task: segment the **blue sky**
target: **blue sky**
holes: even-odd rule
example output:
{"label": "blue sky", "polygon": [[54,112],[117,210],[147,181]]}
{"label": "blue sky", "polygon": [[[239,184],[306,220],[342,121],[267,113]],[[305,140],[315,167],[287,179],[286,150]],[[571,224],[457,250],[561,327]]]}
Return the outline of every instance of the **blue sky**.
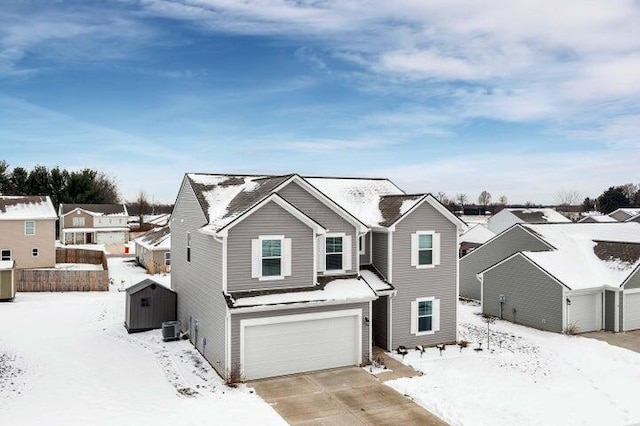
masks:
{"label": "blue sky", "polygon": [[559,191],[576,190],[582,197],[597,195],[611,185],[639,181],[640,141],[640,5],[639,1],[587,2],[580,0],[491,1],[489,7],[472,0],[424,1],[343,0],[339,1],[216,0],[8,1],[0,3],[0,156],[13,166],[56,165],[71,169],[86,167],[99,168],[116,179],[124,198],[132,199],[141,189],[156,200],[172,202],[184,172],[240,172],[389,177],[409,192],[465,193],[474,201],[483,189],[514,202],[554,203]]}

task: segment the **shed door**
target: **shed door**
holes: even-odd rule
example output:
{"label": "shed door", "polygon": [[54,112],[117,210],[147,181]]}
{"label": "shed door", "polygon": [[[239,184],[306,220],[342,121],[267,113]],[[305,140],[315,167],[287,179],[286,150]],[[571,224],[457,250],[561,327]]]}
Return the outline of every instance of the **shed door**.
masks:
{"label": "shed door", "polygon": [[584,332],[600,330],[602,329],[602,296],[600,292],[595,294],[591,294],[576,296],[570,296],[571,303],[569,323],[577,326],[579,332]]}
{"label": "shed door", "polygon": [[97,244],[114,244],[125,243],[125,236],[124,232],[98,232],[97,235]]}
{"label": "shed door", "polygon": [[637,292],[633,293],[629,293],[625,292],[623,296],[623,304],[624,308],[623,313],[623,330],[629,330],[640,329],[640,293]]}
{"label": "shed door", "polygon": [[361,360],[361,310],[353,310],[322,313],[320,317],[316,314],[306,314],[264,318],[257,320],[241,320],[241,328],[243,332],[243,340],[241,350],[241,361],[246,379],[255,379],[360,364]]}

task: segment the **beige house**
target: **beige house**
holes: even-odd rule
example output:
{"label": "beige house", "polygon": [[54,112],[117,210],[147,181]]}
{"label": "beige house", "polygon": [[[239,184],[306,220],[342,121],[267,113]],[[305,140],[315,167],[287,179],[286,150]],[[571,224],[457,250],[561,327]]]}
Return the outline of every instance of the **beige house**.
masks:
{"label": "beige house", "polygon": [[15,294],[14,269],[44,268],[53,267],[55,263],[55,222],[57,218],[53,205],[49,197],[41,196],[0,196],[0,299],[12,299]]}
{"label": "beige house", "polygon": [[171,260],[171,235],[169,225],[161,228],[155,229],[144,234],[134,240],[135,246],[135,253],[137,261],[148,270],[149,273],[155,273],[170,270]]}
{"label": "beige house", "polygon": [[125,204],[60,204],[59,208],[60,226],[60,241],[64,244],[112,244],[125,243],[129,241],[129,230],[128,223],[129,215]]}

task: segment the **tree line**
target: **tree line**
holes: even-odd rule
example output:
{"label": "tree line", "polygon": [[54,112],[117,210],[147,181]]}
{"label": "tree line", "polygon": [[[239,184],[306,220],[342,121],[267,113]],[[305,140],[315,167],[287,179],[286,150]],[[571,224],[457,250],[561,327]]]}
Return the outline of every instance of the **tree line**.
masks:
{"label": "tree line", "polygon": [[640,184],[627,183],[623,185],[611,186],[596,198],[592,198],[586,197],[582,204],[582,211],[598,211],[605,214],[608,214],[620,208],[625,207],[640,206]]}
{"label": "tree line", "polygon": [[6,161],[0,159],[0,194],[7,195],[44,195],[50,197],[56,209],[60,203],[118,203],[120,199],[118,187],[114,180],[102,172],[87,168],[77,171],[68,171],[57,166],[50,169],[39,164],[30,170],[19,166],[11,168]]}

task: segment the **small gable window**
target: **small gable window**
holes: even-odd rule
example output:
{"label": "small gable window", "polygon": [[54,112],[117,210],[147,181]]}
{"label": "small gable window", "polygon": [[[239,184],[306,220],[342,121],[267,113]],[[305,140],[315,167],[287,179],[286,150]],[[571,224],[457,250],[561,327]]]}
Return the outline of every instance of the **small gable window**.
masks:
{"label": "small gable window", "polygon": [[74,227],[78,227],[85,226],[85,217],[81,216],[74,216],[72,219],[72,223]]}
{"label": "small gable window", "polygon": [[151,305],[151,299],[150,297],[140,298],[141,302],[141,307],[150,307]]}
{"label": "small gable window", "polygon": [[25,235],[35,235],[35,221],[25,221],[24,226],[25,224]]}
{"label": "small gable window", "polygon": [[292,240],[283,236],[261,236],[257,239],[252,240],[252,278],[257,278],[260,280],[272,280],[283,279],[287,276],[291,276],[291,254]]}
{"label": "small gable window", "polygon": [[281,276],[282,250],[282,240],[278,239],[265,239],[261,241],[262,257],[261,264],[263,277],[276,276]]}
{"label": "small gable window", "polygon": [[422,268],[431,268],[440,264],[440,234],[433,231],[419,231],[411,235],[411,265],[419,269]]}
{"label": "small gable window", "polygon": [[343,270],[343,264],[342,260],[343,254],[343,237],[326,237],[326,271],[337,270]]}
{"label": "small gable window", "polygon": [[318,271],[328,273],[341,273],[352,269],[352,236],[344,233],[332,233],[317,237],[318,258]]}

